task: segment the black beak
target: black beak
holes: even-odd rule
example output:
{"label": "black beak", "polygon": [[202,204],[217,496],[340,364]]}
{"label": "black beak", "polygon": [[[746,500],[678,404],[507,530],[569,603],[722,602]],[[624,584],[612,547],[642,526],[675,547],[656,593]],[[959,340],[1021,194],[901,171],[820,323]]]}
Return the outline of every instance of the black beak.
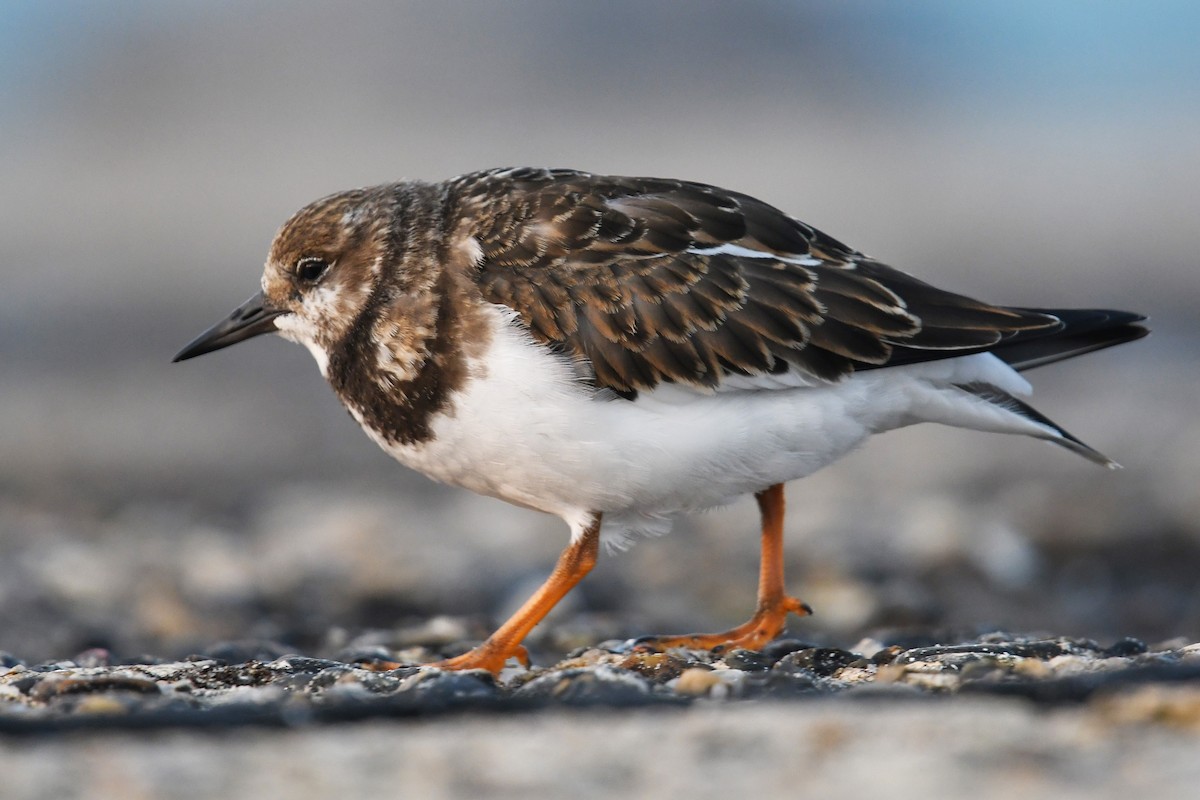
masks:
{"label": "black beak", "polygon": [[218,350],[261,334],[277,331],[275,318],[286,312],[266,306],[264,294],[260,291],[234,310],[228,318],[218,323],[201,334],[181,350],[173,359],[173,363]]}

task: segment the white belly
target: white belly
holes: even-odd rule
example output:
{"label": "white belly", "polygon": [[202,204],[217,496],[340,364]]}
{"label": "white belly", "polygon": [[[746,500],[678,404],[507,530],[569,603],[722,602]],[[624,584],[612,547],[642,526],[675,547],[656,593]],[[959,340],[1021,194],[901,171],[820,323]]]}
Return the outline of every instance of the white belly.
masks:
{"label": "white belly", "polygon": [[[724,504],[738,496],[810,474],[852,450],[870,434],[929,418],[913,408],[938,402],[946,387],[932,385],[925,374],[939,371],[957,379],[950,362],[860,373],[838,384],[787,388],[729,390],[706,394],[671,385],[640,394],[637,400],[597,399],[591,389],[581,384],[568,363],[537,345],[498,310],[493,344],[485,357],[471,364],[471,379],[452,399],[453,409],[433,421],[434,439],[415,445],[395,445],[374,437],[394,458],[432,478],[563,517],[575,529],[594,511],[605,512],[603,536],[609,544],[620,544],[632,533],[665,533],[673,516]],[[1009,386],[1021,390],[1023,381],[994,358],[974,356],[953,361],[976,364],[971,373],[1001,368],[1019,383]]]}

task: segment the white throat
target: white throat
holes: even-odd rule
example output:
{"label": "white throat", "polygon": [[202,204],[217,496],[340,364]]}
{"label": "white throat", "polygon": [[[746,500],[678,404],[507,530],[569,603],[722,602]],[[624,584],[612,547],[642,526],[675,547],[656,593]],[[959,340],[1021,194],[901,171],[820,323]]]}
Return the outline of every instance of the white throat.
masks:
{"label": "white throat", "polygon": [[327,377],[329,361],[328,353],[317,343],[313,326],[295,314],[286,314],[276,318],[276,326],[280,335],[286,339],[300,344],[306,347],[314,358],[323,377]]}

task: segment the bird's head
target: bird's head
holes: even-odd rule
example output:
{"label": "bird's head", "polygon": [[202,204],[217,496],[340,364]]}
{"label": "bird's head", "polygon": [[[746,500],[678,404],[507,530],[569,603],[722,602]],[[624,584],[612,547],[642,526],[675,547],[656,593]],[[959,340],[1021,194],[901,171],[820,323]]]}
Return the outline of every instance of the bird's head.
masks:
{"label": "bird's head", "polygon": [[391,253],[395,192],[384,186],[338,193],[317,201],[300,210],[279,229],[272,244],[258,292],[221,321],[204,332],[174,356],[176,362],[217,350],[261,334],[273,332],[304,345],[313,353],[324,373],[332,347],[345,336],[367,307]]}

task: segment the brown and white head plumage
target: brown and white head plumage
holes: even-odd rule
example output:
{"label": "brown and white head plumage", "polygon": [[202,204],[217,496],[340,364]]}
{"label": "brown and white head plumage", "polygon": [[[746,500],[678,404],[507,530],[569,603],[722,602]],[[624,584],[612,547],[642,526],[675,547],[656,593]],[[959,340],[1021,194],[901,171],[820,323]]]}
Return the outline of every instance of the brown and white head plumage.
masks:
{"label": "brown and white head plumage", "polygon": [[459,250],[448,254],[443,234],[444,187],[414,182],[389,184],[333,194],[299,210],[276,234],[262,278],[265,305],[282,311],[274,323],[282,336],[305,345],[312,352],[327,379],[355,416],[388,441],[416,441],[427,435],[428,416],[446,407],[450,392],[462,382],[464,354],[472,349],[463,341],[482,334],[469,324],[472,316],[460,301],[473,254]]}
{"label": "brown and white head plumage", "polygon": [[345,191],[319,200],[298,211],[280,228],[272,244],[262,278],[263,297],[269,306],[287,311],[275,321],[282,336],[310,347],[325,370],[328,355],[361,315],[381,279],[381,273],[394,248],[395,199],[385,187]]}

